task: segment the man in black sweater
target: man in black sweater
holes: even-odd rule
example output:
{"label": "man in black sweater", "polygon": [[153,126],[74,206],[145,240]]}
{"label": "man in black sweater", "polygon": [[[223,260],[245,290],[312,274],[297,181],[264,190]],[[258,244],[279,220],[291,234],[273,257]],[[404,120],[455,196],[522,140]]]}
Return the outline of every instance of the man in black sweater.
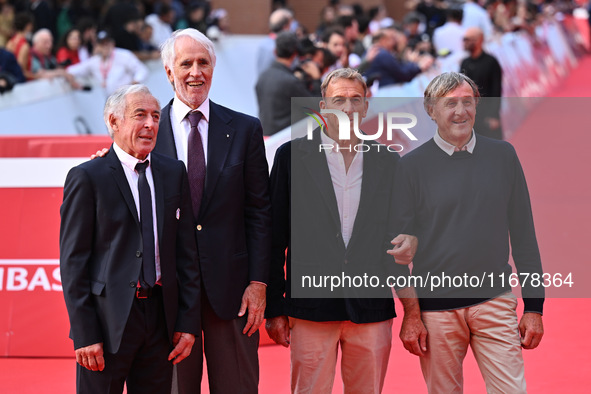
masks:
{"label": "man in black sweater", "polygon": [[[401,159],[398,166],[395,192],[396,204],[395,226],[402,233],[416,235],[420,245],[413,262],[413,276],[422,277],[415,286],[419,301],[412,297],[401,299],[406,310],[400,337],[406,349],[420,357],[421,367],[430,393],[460,393],[463,385],[462,365],[467,349],[471,346],[489,392],[526,393],[521,348],[530,349],[537,347],[543,335],[542,314],[544,290],[541,285],[542,269],[534,228],[529,195],[523,172],[514,148],[508,143],[476,135],[473,129],[479,95],[476,83],[461,73],[444,73],[433,80],[425,91],[424,105],[427,112],[437,124],[438,130],[433,138]],[[509,253],[509,234],[512,253],[520,279],[528,275],[528,280],[521,282],[525,307],[523,316],[518,325],[516,310],[517,302],[508,280],[512,270],[508,263]]]}
{"label": "man in black sweater", "polygon": [[500,113],[502,89],[502,70],[496,58],[483,50],[484,35],[482,30],[477,27],[472,27],[467,29],[464,35],[464,47],[470,56],[463,60],[460,67],[460,71],[474,81],[478,87],[481,97],[484,97],[479,106],[475,124],[475,131],[479,134],[492,138],[499,139],[503,139],[500,117]]}

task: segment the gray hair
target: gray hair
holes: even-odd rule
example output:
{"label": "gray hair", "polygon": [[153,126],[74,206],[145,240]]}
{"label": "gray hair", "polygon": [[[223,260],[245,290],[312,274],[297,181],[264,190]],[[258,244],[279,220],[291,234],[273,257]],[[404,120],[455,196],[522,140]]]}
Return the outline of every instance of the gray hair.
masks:
{"label": "gray hair", "polygon": [[465,75],[457,72],[447,72],[441,74],[433,79],[428,85],[424,92],[424,107],[427,113],[431,115],[434,106],[438,99],[444,97],[449,93],[461,85],[465,82],[469,84],[474,94],[476,105],[479,102],[480,94],[476,83],[471,79]]}
{"label": "gray hair", "polygon": [[349,68],[340,68],[333,71],[327,75],[323,82],[321,86],[321,91],[322,97],[326,97],[326,92],[329,86],[334,80],[339,79],[346,79],[359,82],[363,86],[364,92],[364,97],[367,96],[367,86],[365,81],[362,76],[357,70]]}
{"label": "gray hair", "polygon": [[[126,99],[128,95],[138,93],[145,93],[153,96],[147,86],[140,84],[136,84],[132,85],[125,85],[119,88],[112,94],[108,98],[105,105],[103,113],[103,117],[110,136],[113,139],[114,131],[111,127],[109,120],[110,116],[112,115],[119,119],[123,118],[126,108]],[[160,106],[159,100],[154,97],[158,104]]]}
{"label": "gray hair", "polygon": [[40,38],[44,35],[48,35],[53,41],[53,35],[49,29],[45,28],[41,28],[33,34],[31,41],[32,41],[33,45],[40,40]]}
{"label": "gray hair", "polygon": [[211,40],[198,30],[191,28],[185,28],[187,29],[176,30],[160,47],[163,65],[172,69],[176,58],[175,47],[176,40],[180,37],[186,36],[191,38],[203,46],[208,52],[210,56],[212,65],[215,69],[216,58],[214,45]]}

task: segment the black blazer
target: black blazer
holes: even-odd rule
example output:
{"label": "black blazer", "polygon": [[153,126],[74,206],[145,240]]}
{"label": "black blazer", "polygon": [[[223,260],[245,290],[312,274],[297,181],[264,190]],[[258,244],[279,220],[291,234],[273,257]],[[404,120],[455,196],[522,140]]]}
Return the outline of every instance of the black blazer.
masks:
{"label": "black blazer", "polygon": [[[142,263],[142,236],[135,203],[121,163],[111,146],[108,155],[84,163],[71,169],[65,182],[63,203],[61,207],[60,252],[60,265],[63,290],[71,326],[70,336],[76,349],[103,341],[105,351],[114,353],[118,350],[134,297]],[[200,268],[195,264],[196,246],[193,234],[192,212],[187,175],[182,163],[152,152],[151,161],[155,191],[162,288],[167,330],[170,342],[175,331],[200,334]]]}
{"label": "black blazer", "polygon": [[[220,318],[228,320],[237,318],[243,294],[250,281],[268,283],[271,236],[270,204],[268,192],[268,168],[260,122],[256,118],[234,111],[210,101],[206,181],[196,228],[199,261],[204,289],[213,309]],[[163,108],[155,151],[177,159],[177,154],[170,119],[172,100]]]}
{"label": "black blazer", "polygon": [[[389,288],[378,288],[373,291],[366,289],[337,289],[332,292],[326,289],[302,289],[300,274],[331,275],[378,275],[383,282],[386,275],[398,275],[409,272],[407,268],[396,264],[386,251],[391,248],[389,242],[396,234],[388,228],[389,214],[394,183],[394,175],[399,156],[395,153],[389,153],[382,144],[379,151],[374,147],[364,154],[362,186],[359,206],[351,238],[347,248],[343,240],[337,202],[324,150],[320,151],[320,135],[317,129],[312,140],[302,138],[286,143],[277,150],[270,180],[273,220],[273,239],[271,273],[271,281],[268,287],[266,318],[285,315],[313,321],[339,321],[350,320],[356,323],[365,323],[383,321],[395,316],[393,297]],[[300,293],[293,295],[298,286]]]}

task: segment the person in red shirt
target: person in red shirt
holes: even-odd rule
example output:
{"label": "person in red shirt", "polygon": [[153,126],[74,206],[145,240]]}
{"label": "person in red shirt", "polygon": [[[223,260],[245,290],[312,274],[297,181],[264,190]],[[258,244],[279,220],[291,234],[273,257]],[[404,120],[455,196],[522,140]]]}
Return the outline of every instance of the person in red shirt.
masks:
{"label": "person in red shirt", "polygon": [[66,67],[80,62],[79,55],[79,51],[81,44],[81,35],[79,30],[73,28],[68,30],[62,38],[56,57],[57,62],[60,67]]}

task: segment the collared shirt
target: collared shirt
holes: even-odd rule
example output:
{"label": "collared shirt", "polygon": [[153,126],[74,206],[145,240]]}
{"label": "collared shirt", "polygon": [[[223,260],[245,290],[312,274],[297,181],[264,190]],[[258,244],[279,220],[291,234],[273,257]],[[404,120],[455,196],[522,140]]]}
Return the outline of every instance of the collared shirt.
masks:
{"label": "collared shirt", "polygon": [[[170,113],[172,127],[176,150],[178,159],[182,161],[188,166],[188,139],[191,129],[191,125],[187,116],[192,109],[180,100],[176,94],[175,95]],[[208,136],[208,128],[210,116],[209,97],[196,109],[203,115],[198,125],[198,130],[201,136],[204,152],[205,162],[207,166]]]}
{"label": "collared shirt", "polygon": [[440,135],[438,130],[437,130],[434,137],[434,141],[438,147],[442,149],[444,152],[450,156],[455,152],[462,150],[463,151],[467,151],[472,154],[476,144],[476,138],[474,130],[472,130],[472,136],[467,144],[460,148],[453,145],[444,140]]}
{"label": "collared shirt", "polygon": [[[124,172],[132,193],[136,207],[138,217],[141,221],[138,181],[139,177],[135,167],[138,162],[143,162],[130,155],[117,145],[117,143],[113,143],[113,148],[122,165]],[[151,161],[146,170],[146,177],[150,187],[152,203],[152,210],[154,233],[156,272],[156,283],[161,285],[161,273],[159,249],[159,243],[157,229],[156,201],[153,177],[152,172],[152,164]],[[151,159],[151,155],[149,153],[147,160]]]}
{"label": "collared shirt", "polygon": [[341,232],[346,247],[351,237],[359,205],[360,200],[363,170],[363,152],[357,152],[354,157],[347,172],[342,152],[337,151],[338,144],[334,141],[323,132],[321,132],[321,140],[322,144],[332,145],[334,149],[325,149],[325,153],[329,169],[337,203],[341,224]]}

